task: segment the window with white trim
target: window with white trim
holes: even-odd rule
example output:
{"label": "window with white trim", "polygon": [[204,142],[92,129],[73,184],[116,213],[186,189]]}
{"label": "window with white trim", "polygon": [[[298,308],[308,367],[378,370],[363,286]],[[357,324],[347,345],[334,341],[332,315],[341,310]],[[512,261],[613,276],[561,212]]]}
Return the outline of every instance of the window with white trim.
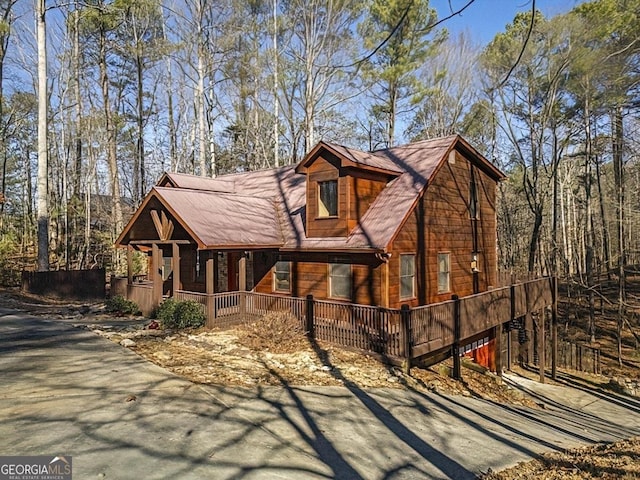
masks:
{"label": "window with white trim", "polygon": [[450,253],[438,253],[437,259],[438,267],[438,293],[446,293],[450,291]]}
{"label": "window with white trim", "polygon": [[415,275],[416,271],[415,264],[415,254],[400,254],[400,299],[415,298]]}
{"label": "window with white trim", "polygon": [[351,264],[341,263],[331,263],[329,266],[329,296],[333,298],[349,299],[351,298],[352,278],[352,273]]}

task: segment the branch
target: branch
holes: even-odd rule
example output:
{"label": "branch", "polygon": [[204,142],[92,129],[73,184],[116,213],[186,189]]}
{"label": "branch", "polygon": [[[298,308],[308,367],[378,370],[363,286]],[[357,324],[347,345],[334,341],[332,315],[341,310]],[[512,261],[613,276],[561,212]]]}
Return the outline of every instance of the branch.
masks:
{"label": "branch", "polygon": [[[407,7],[399,21],[386,38],[369,53],[360,59],[348,65],[338,65],[331,67],[336,69],[347,68],[358,66],[372,58],[394,35],[401,26],[413,5],[413,0]],[[423,29],[419,30],[419,32],[427,32],[431,30],[435,27],[461,13],[476,1],[474,0],[469,0],[463,7],[447,16],[427,26]],[[535,0],[534,1],[535,6]]]}
{"label": "branch", "polygon": [[496,88],[501,88],[506,83],[517,66],[520,62],[523,56],[529,41],[535,22],[535,13],[536,15],[535,2],[537,0],[532,0],[532,9],[531,20],[529,28],[518,57],[515,62],[511,67],[509,71],[505,77]]}

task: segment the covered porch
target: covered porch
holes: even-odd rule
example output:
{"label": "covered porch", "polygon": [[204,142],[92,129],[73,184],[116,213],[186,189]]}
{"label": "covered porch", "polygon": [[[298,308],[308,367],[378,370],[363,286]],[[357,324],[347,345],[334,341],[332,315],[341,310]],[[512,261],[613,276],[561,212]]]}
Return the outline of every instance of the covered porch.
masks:
{"label": "covered porch", "polygon": [[[144,315],[150,315],[164,299],[178,296],[185,293],[209,295],[218,293],[245,291],[252,289],[253,277],[253,255],[251,251],[237,250],[199,250],[196,244],[188,241],[167,241],[161,242],[136,243],[127,247],[127,263],[126,296],[137,303]],[[134,276],[134,252],[137,250],[147,254],[147,276]]]}
{"label": "covered porch", "polygon": [[[269,216],[265,217],[265,212],[274,208],[273,203],[265,199],[235,196],[219,192],[158,186],[151,190],[116,241],[116,247],[127,249],[127,277],[126,296],[136,302],[143,313],[148,316],[165,298],[175,296],[180,290],[211,295],[216,293],[251,290],[253,281],[253,252],[275,252],[282,246],[282,238],[277,221]],[[140,278],[134,277],[134,250],[146,254],[147,276]],[[260,262],[265,263],[273,255],[258,255]]]}

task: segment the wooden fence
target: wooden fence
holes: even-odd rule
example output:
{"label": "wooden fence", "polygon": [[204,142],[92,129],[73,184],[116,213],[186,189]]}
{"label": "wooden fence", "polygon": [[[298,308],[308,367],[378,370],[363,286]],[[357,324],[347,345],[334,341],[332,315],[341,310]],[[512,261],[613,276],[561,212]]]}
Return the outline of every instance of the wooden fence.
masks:
{"label": "wooden fence", "polygon": [[62,270],[37,272],[31,271],[22,271],[22,291],[34,294],[60,298],[79,300],[96,299],[105,299],[105,293],[106,275],[104,269],[97,269],[93,270]]}
{"label": "wooden fence", "polygon": [[[592,373],[597,374],[601,374],[601,358],[600,349],[589,345],[564,341],[559,341],[557,347],[557,366],[565,369]],[[547,352],[552,351],[548,347]]]}
{"label": "wooden fence", "polygon": [[387,309],[381,307],[317,300],[312,297],[300,298],[241,291],[212,294],[199,293],[177,290],[174,295],[177,300],[190,300],[201,304],[206,316],[206,327],[211,328],[228,328],[235,325],[253,322],[269,312],[278,311],[289,312],[299,320],[312,338],[384,356],[394,361],[411,360],[460,344],[466,340],[516,318],[551,305],[553,298],[553,284],[551,279],[543,278],[466,297],[410,309],[406,306],[401,309]]}

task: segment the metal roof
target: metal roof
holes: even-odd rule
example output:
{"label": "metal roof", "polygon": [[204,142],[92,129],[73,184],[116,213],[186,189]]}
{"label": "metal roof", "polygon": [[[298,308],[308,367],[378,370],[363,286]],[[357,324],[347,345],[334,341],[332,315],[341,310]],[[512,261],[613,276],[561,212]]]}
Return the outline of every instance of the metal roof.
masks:
{"label": "metal roof", "polygon": [[[463,149],[478,159],[482,167],[497,179],[504,178],[502,174],[459,136],[455,135],[372,152],[363,152],[338,145],[321,142],[299,165],[209,178],[167,172],[160,182],[167,187],[155,186],[150,195],[157,195],[164,203],[194,235],[201,248],[241,248],[276,247],[286,250],[385,250],[398,232],[433,175],[454,147]],[[301,165],[308,164],[325,147],[349,163],[396,173],[362,217],[359,223],[346,237],[308,238],[305,232],[306,198],[306,175],[298,172]]]}

